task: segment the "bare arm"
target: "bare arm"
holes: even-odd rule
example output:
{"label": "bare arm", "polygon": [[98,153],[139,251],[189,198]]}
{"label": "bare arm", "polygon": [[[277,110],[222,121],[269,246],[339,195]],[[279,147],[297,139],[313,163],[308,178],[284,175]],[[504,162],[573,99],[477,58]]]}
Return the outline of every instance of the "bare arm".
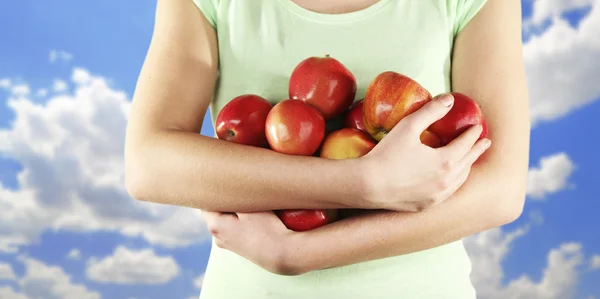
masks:
{"label": "bare arm", "polygon": [[346,202],[360,202],[362,191],[360,169],[354,166],[355,161],[338,161],[309,157],[290,156],[263,149],[239,145],[200,135],[202,121],[212,98],[217,75],[218,51],[215,31],[190,0],[158,0],[154,32],[150,47],[136,87],[128,123],[125,153],[127,189],[134,198],[153,202],[192,207],[207,210],[243,212],[289,208],[347,208]]}
{"label": "bare arm", "polygon": [[[453,60],[453,89],[472,96],[479,101],[488,121],[493,144],[480,161],[474,165],[466,183],[446,201],[420,213],[382,212],[378,211],[345,220],[311,231],[295,235],[289,260],[300,273],[415,252],[449,243],[479,232],[514,221],[521,213],[525,200],[529,147],[529,123],[528,96],[522,56],[520,2],[516,0],[489,0],[486,5],[457,38]],[[321,246],[330,243],[335,239],[336,246]]]}

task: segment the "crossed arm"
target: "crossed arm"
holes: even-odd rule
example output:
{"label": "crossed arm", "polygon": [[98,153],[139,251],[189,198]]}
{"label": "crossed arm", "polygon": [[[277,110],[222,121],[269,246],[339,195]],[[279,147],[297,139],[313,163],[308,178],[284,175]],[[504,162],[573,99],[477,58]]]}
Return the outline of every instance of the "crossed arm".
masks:
{"label": "crossed arm", "polygon": [[[529,145],[529,122],[528,97],[522,56],[520,3],[516,0],[491,0],[456,38],[452,71],[453,90],[471,95],[479,101],[490,129],[491,148],[473,165],[468,179],[450,198],[435,206],[418,213],[410,213],[376,210],[336,222],[314,230],[288,235],[275,224],[267,221],[256,221],[246,215],[221,219],[213,214],[208,217],[209,221],[223,221],[215,232],[217,245],[241,254],[269,270],[278,274],[295,275],[311,271],[336,267],[415,252],[443,245],[476,233],[512,222],[520,216],[525,201]],[[265,252],[265,235],[255,235],[263,241],[253,242],[254,231],[239,232],[240,228],[247,225],[273,232],[280,232],[284,237],[274,240],[284,245],[275,247],[277,252],[267,252],[265,259],[253,254],[252,244],[262,244],[261,252]],[[332,243],[336,246],[323,246]],[[229,233],[238,230],[238,234]]]}
{"label": "crossed arm", "polygon": [[[488,122],[492,146],[472,168],[466,183],[447,200],[418,214],[375,210],[363,215],[342,220],[315,230],[301,233],[292,233],[281,230],[282,239],[273,239],[272,226],[277,221],[256,221],[250,231],[256,239],[240,234],[247,225],[238,221],[253,218],[238,212],[239,217],[226,217],[228,224],[213,232],[223,246],[268,267],[273,272],[295,274],[419,251],[449,243],[475,233],[513,221],[521,214],[525,197],[529,147],[529,122],[528,99],[522,53],[520,0],[490,0],[456,39],[452,62],[452,90],[470,95],[479,102]],[[210,140],[197,134],[202,120],[196,116],[207,109],[215,79],[216,46],[207,39],[214,39],[214,33],[196,16],[190,16],[189,0],[159,1],[157,12],[181,15],[187,24],[157,17],[157,24],[162,24],[150,50],[134,98],[126,145],[126,175],[129,192],[138,199],[214,211],[252,212],[288,208],[342,208],[355,206],[341,204],[343,198],[350,202],[360,202],[360,187],[348,183],[359,181],[352,173],[344,172],[340,162],[308,157],[287,157],[259,149]],[[267,262],[252,254],[263,251],[267,239],[274,240],[278,252],[266,256],[278,259]],[[186,45],[186,51],[172,53],[173,38]],[[298,170],[308,166],[315,170],[316,175],[308,175]],[[176,79],[160,76],[165,72],[180,74]],[[207,28],[203,32],[190,34],[190,28]],[[338,175],[332,179],[322,175],[334,171]],[[204,40],[189,38],[199,34],[205,36]],[[336,246],[320,246],[335,240]],[[259,160],[263,162],[261,169],[254,169]],[[192,82],[189,78],[199,77],[206,79]],[[209,217],[206,221],[219,221],[219,217]],[[217,161],[232,161],[225,166]],[[219,167],[226,167],[223,171],[213,171]],[[281,173],[281,166],[289,170]],[[285,246],[278,246],[283,239]],[[239,184],[227,184],[231,180]],[[251,199],[239,201],[245,196]]]}
{"label": "crossed arm", "polygon": [[[470,175],[464,185],[445,202],[419,213],[410,213],[379,211],[333,223],[319,229],[298,235],[303,254],[294,256],[294,250],[290,253],[298,263],[293,265],[295,271],[303,272],[339,266],[420,251],[452,242],[475,233],[512,222],[520,216],[525,200],[529,147],[529,118],[527,89],[521,50],[521,20],[520,3],[516,0],[489,0],[485,6],[456,39],[452,68],[453,90],[474,96],[478,100],[489,123],[492,145],[479,162],[473,165]],[[336,246],[321,246],[329,240],[335,240]],[[311,256],[304,260],[302,256]]]}

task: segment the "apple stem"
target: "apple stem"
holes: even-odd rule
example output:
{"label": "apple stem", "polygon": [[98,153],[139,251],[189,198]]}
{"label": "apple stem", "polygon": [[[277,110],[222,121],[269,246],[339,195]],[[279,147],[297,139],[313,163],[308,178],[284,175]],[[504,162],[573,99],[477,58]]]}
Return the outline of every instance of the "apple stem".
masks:
{"label": "apple stem", "polygon": [[330,54],[327,53],[325,56],[326,58],[330,58]]}

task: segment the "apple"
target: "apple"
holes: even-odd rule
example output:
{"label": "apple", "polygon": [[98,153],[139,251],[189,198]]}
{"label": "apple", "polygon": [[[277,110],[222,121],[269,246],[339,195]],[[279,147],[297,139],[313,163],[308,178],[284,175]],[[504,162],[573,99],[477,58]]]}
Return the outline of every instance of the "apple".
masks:
{"label": "apple", "polygon": [[380,74],[372,81],[367,89],[364,101],[364,122],[367,132],[374,138],[379,141],[402,119],[420,108],[432,99],[431,93],[410,77],[392,71],[388,71]]}
{"label": "apple", "polygon": [[365,155],[373,149],[376,144],[375,140],[367,133],[354,128],[343,128],[328,135],[323,144],[320,154],[321,158],[334,159],[351,159],[360,157]]}
{"label": "apple", "polygon": [[215,129],[218,138],[232,142],[259,147],[267,147],[268,145],[264,128],[265,128],[267,116],[273,106],[265,99],[257,95],[251,94],[246,94],[234,98],[223,107],[216,118]]}
{"label": "apple", "polygon": [[[287,99],[276,104],[268,114],[265,129],[265,133],[269,144],[273,150],[284,154],[309,156],[314,154],[320,147],[325,135],[326,124],[323,115],[314,107],[302,101]],[[276,211],[276,213],[287,228],[299,231],[313,229],[333,221],[332,217],[337,212],[319,209],[290,209]]]}
{"label": "apple", "polygon": [[302,101],[287,99],[276,104],[268,113],[264,130],[268,143],[273,150],[284,154],[310,156],[314,154],[320,146],[325,134],[325,121],[322,114],[315,108]]}
{"label": "apple", "polygon": [[338,218],[339,211],[334,209],[322,210],[300,209],[291,209],[289,210],[279,210],[275,212],[288,229],[296,231],[306,231],[318,228],[332,222]]}
{"label": "apple", "polygon": [[327,55],[324,57],[310,57],[302,61],[296,66],[292,72],[289,83],[289,95],[290,99],[299,100],[306,102],[319,110],[323,115],[326,121],[331,119],[337,115],[343,114],[346,109],[351,105],[354,100],[357,89],[357,84],[354,76],[343,64],[333,57]]}
{"label": "apple", "polygon": [[420,136],[420,140],[423,144],[433,148],[437,148],[442,146],[442,141],[440,137],[436,134],[428,130],[425,130]]}
{"label": "apple", "polygon": [[360,101],[352,105],[346,113],[344,117],[344,126],[348,128],[355,128],[362,131],[366,131],[363,114],[364,114],[364,99],[361,99]]}
{"label": "apple", "polygon": [[[355,128],[342,128],[342,129],[335,131],[328,135],[323,143],[320,154],[320,157],[330,159],[351,159],[360,157],[365,155],[373,149],[376,145],[376,141],[367,133]],[[319,222],[324,224],[323,225],[334,221],[338,218],[345,218],[355,214],[348,210],[340,210],[335,216],[328,219],[328,222]],[[316,217],[313,221],[317,221],[321,218]]]}
{"label": "apple", "polygon": [[441,145],[445,146],[468,129],[470,126],[481,124],[483,129],[478,139],[486,138],[488,133],[487,123],[485,119],[482,111],[476,101],[464,94],[456,92],[451,93],[454,97],[454,103],[450,111],[442,118],[431,125],[428,130],[438,136],[441,140]]}

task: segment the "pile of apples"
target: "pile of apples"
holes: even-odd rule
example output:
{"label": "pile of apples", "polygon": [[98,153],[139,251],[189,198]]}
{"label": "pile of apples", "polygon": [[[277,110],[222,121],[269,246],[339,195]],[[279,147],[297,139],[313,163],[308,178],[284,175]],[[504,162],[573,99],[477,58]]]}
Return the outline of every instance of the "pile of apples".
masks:
{"label": "pile of apples", "polygon": [[[364,98],[355,102],[357,87],[355,76],[340,62],[327,54],[323,57],[310,57],[300,62],[292,72],[289,83],[289,98],[274,104],[257,94],[238,95],[223,107],[216,119],[215,130],[219,139],[246,145],[270,149],[283,154],[313,156],[329,159],[351,159],[363,156],[370,152],[400,120],[433,99],[431,94],[417,82],[405,75],[389,71],[379,74],[369,85]],[[476,102],[464,94],[453,92],[454,104],[446,116],[431,125],[420,137],[422,143],[434,148],[446,145],[473,125],[482,124],[484,129],[479,139],[487,137],[487,125],[482,112]],[[342,216],[338,210],[319,210],[297,209],[274,211],[288,228],[295,231],[305,231],[317,228],[337,220]]]}

